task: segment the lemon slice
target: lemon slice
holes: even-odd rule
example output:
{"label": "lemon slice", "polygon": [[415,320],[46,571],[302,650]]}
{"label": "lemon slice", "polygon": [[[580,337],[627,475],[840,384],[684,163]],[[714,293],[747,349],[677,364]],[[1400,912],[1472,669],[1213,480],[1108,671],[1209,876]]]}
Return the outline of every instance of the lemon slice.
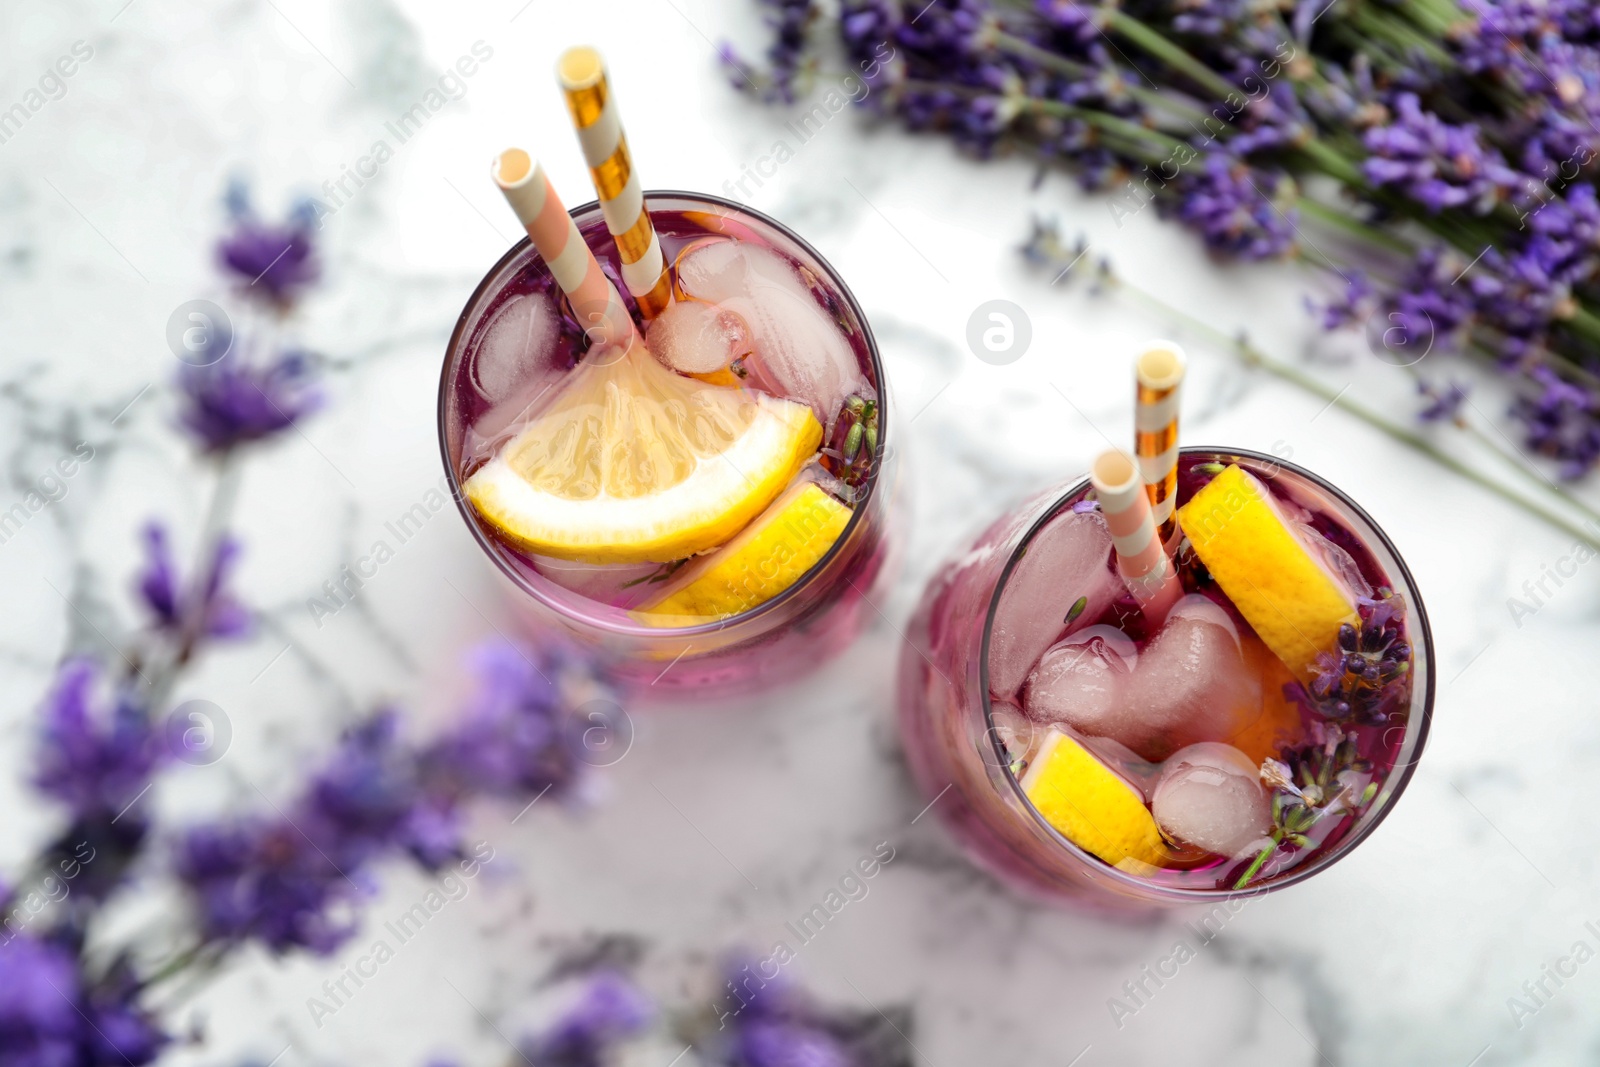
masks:
{"label": "lemon slice", "polygon": [[1255,477],[1238,466],[1229,465],[1176,512],[1179,524],[1212,576],[1271,651],[1301,680],[1308,682],[1316,675],[1317,654],[1335,649],[1340,625],[1359,622],[1353,593],[1305,536],[1288,522],[1267,490]]}
{"label": "lemon slice", "polygon": [[787,589],[821,559],[842,533],[851,515],[850,509],[808,480],[794,484],[760,516],[723,548],[693,563],[677,580],[677,587],[638,609],[643,621],[656,625],[679,625],[670,616],[724,617],[751,609]]}
{"label": "lemon slice", "polygon": [[1066,838],[1113,866],[1131,873],[1150,873],[1169,854],[1156,823],[1140,792],[1066,733],[1052,727],[1023,778],[1021,787],[1040,814]]}
{"label": "lemon slice", "polygon": [[480,515],[511,542],[532,553],[587,563],[669,562],[707,551],[728,542],[779,495],[820,444],[822,428],[808,406],[746,391],[723,388],[678,375],[660,365],[641,344],[621,355],[604,351],[577,365],[542,412],[465,482],[464,493]]}

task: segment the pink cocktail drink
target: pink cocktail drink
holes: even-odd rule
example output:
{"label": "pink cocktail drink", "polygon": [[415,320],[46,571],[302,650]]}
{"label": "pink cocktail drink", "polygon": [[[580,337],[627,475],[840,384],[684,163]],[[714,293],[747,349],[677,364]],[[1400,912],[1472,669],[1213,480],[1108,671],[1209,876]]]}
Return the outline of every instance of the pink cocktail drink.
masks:
{"label": "pink cocktail drink", "polygon": [[[511,584],[532,622],[555,625],[610,655],[625,680],[658,695],[727,696],[797,677],[847,646],[872,612],[868,598],[884,572],[891,495],[887,417],[881,364],[868,324],[848,289],[816,251],[764,215],[711,196],[671,192],[648,194],[649,211],[673,280],[674,303],[650,322],[635,315],[643,342],[626,351],[597,337],[593,316],[573,308],[530,241],[519,242],[483,279],[461,315],[448,349],[440,388],[440,444],[457,499],[479,544]],[[619,254],[596,204],[572,212],[578,231],[613,281],[621,275]],[[651,526],[636,519],[658,505],[678,516]],[[598,514],[599,533],[584,526]]]}
{"label": "pink cocktail drink", "polygon": [[1186,448],[1179,456],[1178,530],[1170,542],[1183,595],[1162,616],[1150,616],[1118,571],[1112,536],[1088,479],[1055,487],[997,522],[931,582],[909,627],[900,667],[897,715],[913,777],[940,817],[974,858],[1013,887],[1048,899],[1126,911],[1254,894],[1297,883],[1347,853],[1371,831],[1403,790],[1425,741],[1434,688],[1431,640],[1421,601],[1401,558],[1372,520],[1338,490],[1298,467],[1255,453]]}

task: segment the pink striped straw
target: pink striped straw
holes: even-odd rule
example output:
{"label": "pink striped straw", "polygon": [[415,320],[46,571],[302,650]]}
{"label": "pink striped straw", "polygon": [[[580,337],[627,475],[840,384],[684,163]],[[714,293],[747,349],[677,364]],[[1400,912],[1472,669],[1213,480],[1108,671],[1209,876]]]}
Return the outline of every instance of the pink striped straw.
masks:
{"label": "pink striped straw", "polygon": [[640,340],[638,331],[616,288],[605,275],[541,166],[523,149],[511,148],[498,155],[491,168],[492,176],[567,298],[578,321],[584,325],[592,349],[607,345],[621,345],[624,353]]}
{"label": "pink striped straw", "polygon": [[1091,470],[1091,480],[1112,536],[1119,573],[1140,603],[1148,623],[1155,629],[1163,623],[1169,610],[1183,594],[1171,560],[1163,549],[1139,468],[1133,458],[1119,450],[1107,450],[1096,459]]}

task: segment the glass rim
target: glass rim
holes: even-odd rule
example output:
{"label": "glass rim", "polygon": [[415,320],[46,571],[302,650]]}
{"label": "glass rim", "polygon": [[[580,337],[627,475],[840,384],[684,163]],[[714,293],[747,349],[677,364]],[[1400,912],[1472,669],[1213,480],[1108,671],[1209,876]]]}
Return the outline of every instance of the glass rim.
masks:
{"label": "glass rim", "polygon": [[[674,639],[709,635],[772,613],[801,595],[842,552],[866,517],[867,506],[877,492],[887,454],[889,435],[888,390],[881,356],[871,325],[855,296],[829,261],[812,245],[786,225],[764,212],[713,194],[673,189],[654,189],[643,192],[647,205],[650,199],[675,198],[717,206],[772,227],[814,260],[861,326],[877,391],[879,434],[871,473],[846,525],[829,549],[788,588],[754,607],[728,617],[690,626],[654,626],[585,618],[585,625],[612,636]],[[487,297],[491,283],[532,244],[526,234],[501,256],[482,277],[466,301],[448,340],[441,370],[437,414],[437,428],[440,451],[453,499],[479,547],[515,586],[564,619],[574,616],[568,605],[530,586],[503,555],[503,550],[485,532],[461,490],[461,479],[452,461],[446,429],[453,369],[459,364],[452,358],[458,351],[472,311]],[[574,218],[599,212],[599,200],[590,200],[569,210]]]}
{"label": "glass rim", "polygon": [[1090,481],[1086,474],[1056,498],[1026,530],[1003,567],[988,606],[983,627],[979,679],[986,734],[998,767],[1004,771],[1010,789],[1037,825],[1058,844],[1111,880],[1173,901],[1202,902],[1249,898],[1288,887],[1322,872],[1352,851],[1386,818],[1404,792],[1422,756],[1429,733],[1436,690],[1433,641],[1427,613],[1413,577],[1398,549],[1372,517],[1343,491],[1315,473],[1279,457],[1247,449],[1204,446],[1180,447],[1179,456],[1203,455],[1240,457],[1286,470],[1329,493],[1365,523],[1394,562],[1397,573],[1390,576],[1403,582],[1410,607],[1414,609],[1418,632],[1409,640],[1414,652],[1420,648],[1427,668],[1423,698],[1411,759],[1384,778],[1388,798],[1368,819],[1351,828],[1325,859],[1297,867],[1254,888],[1193,888],[1161,885],[1114,867],[1070,840],[1047,821],[1027,797],[1017,776],[1009,771],[1009,761],[993,719],[993,699],[990,692],[989,654],[991,637],[1001,595],[1025,547]]}

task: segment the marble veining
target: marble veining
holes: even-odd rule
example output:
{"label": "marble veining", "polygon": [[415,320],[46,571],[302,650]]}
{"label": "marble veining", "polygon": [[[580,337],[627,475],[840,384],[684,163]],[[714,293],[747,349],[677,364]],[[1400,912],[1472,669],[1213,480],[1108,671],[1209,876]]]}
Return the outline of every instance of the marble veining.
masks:
{"label": "marble veining", "polygon": [[[386,970],[372,992],[316,1027],[305,1000],[346,962],[247,960],[186,1007],[210,1041],[172,1062],[295,1062],[420,1064],[435,1051],[498,1064],[507,1050],[476,1010],[515,1030],[553,967],[602,943],[639,957],[647,981],[669,991],[695,959],[738,943],[763,952],[853,861],[886,841],[896,852],[868,894],[798,953],[797,972],[827,999],[914,1008],[917,1046],[929,1067],[975,1064],[1567,1064],[1600,1055],[1600,964],[1581,968],[1527,1014],[1507,1005],[1600,921],[1592,811],[1600,808],[1600,718],[1594,714],[1597,573],[1582,568],[1533,617],[1513,618],[1506,601],[1571,543],[1323,403],[1196,344],[1184,432],[1189,442],[1283,449],[1352,493],[1390,533],[1414,569],[1434,622],[1440,686],[1432,742],[1406,797],[1362,849],[1305,886],[1252,903],[1202,941],[1193,914],[1111,923],[1014,899],[966,864],[908,786],[888,718],[899,627],[938,561],[1019,496],[1080,471],[1105,436],[1128,437],[1130,351],[1168,324],[1027,271],[1015,252],[1033,214],[1053,214],[1142,284],[1287,356],[1313,355],[1327,379],[1403,417],[1408,383],[1315,336],[1300,301],[1313,276],[1272,267],[1224,271],[1148,212],[1119,227],[1101,203],[1015,162],[977,163],[849,114],[830,123],[750,199],[807,236],[853,285],[884,347],[909,514],[903,575],[862,641],[805,683],[747,706],[636,712],[637,740],[584,814],[485,812],[477,829],[502,858],[491,877]],[[292,328],[330,359],[330,407],[247,468],[240,486],[241,590],[267,617],[254,642],[212,654],[182,694],[217,701],[235,722],[233,749],[222,763],[176,777],[152,799],[171,822],[284,788],[345,721],[377,699],[400,700],[426,730],[464,684],[458,653],[510,622],[493,575],[454,514],[433,518],[344,612],[317,620],[306,601],[439,477],[433,408],[441,350],[464,298],[516,231],[484,174],[489,156],[512,139],[535,145],[571,203],[588,199],[581,161],[550,72],[564,45],[587,40],[605,49],[646,186],[718,190],[779,136],[786,117],[727,89],[709,42],[759,33],[753,3],[489,0],[489,3],[79,0],[0,10],[1,104],[80,40],[95,55],[0,151],[0,509],[25,496],[55,460],[83,441],[94,449],[61,496],[0,545],[1,861],[10,864],[50,831],[54,816],[26,791],[28,718],[61,654],[116,638],[127,619],[137,524],[157,514],[192,532],[209,483],[172,439],[165,320],[182,300],[222,295],[206,263],[226,178],[244,173],[271,209],[334,179],[474,41],[493,48],[493,61],[324,221],[329,283]],[[982,364],[964,346],[967,314],[993,296],[1017,301],[1033,320],[1032,348],[1009,367]],[[417,877],[396,870],[371,908],[379,919],[419,894]],[[1137,999],[1126,988],[1186,940],[1193,956]],[[675,1049],[640,1049],[637,1062],[665,1067]]]}

